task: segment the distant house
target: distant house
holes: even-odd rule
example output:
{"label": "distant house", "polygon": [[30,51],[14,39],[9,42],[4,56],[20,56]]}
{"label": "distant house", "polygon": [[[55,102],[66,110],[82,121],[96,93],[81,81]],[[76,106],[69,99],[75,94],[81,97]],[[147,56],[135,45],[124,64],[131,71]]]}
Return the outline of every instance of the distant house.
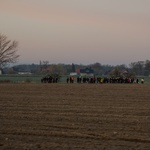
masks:
{"label": "distant house", "polygon": [[86,68],[84,69],[80,69],[80,75],[83,76],[94,76],[94,70],[90,68]]}
{"label": "distant house", "polygon": [[78,68],[76,68],[75,71],[77,74],[80,74],[80,69]]}
{"label": "distant house", "polygon": [[29,72],[18,72],[19,75],[31,75],[33,73]]}

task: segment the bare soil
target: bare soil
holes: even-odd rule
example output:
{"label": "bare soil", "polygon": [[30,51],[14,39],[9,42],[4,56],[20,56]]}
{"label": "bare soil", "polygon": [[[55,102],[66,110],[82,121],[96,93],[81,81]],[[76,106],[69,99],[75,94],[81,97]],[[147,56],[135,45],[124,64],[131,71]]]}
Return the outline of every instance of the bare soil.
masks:
{"label": "bare soil", "polygon": [[60,150],[64,149],[69,150],[79,150],[83,149],[88,150],[140,150],[150,150],[150,84],[75,84],[0,84],[0,149],[5,150],[24,149],[22,150],[53,149]]}

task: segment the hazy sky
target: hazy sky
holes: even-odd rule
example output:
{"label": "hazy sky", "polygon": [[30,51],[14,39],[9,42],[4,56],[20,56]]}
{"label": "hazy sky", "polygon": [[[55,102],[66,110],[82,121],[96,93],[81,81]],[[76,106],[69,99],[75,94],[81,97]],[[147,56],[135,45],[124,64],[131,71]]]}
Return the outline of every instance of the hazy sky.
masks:
{"label": "hazy sky", "polygon": [[89,64],[97,62],[104,64],[114,65],[121,64],[128,64],[132,62],[143,60],[150,59],[150,0],[0,0],[0,33],[7,35],[10,39],[19,41],[19,52],[20,56],[19,63],[39,63],[40,61],[49,61],[49,63],[62,63],[69,64],[73,63],[82,64]]}

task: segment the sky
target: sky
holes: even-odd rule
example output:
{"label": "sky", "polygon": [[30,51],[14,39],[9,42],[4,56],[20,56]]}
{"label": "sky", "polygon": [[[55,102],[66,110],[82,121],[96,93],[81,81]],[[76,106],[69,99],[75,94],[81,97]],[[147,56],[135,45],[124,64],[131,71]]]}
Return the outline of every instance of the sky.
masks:
{"label": "sky", "polygon": [[98,62],[102,64],[117,65],[125,64],[127,65],[133,62],[150,60],[150,0],[0,0],[0,33],[6,35],[9,39],[19,41],[18,52],[20,56],[18,63],[20,64],[27,63],[32,63],[37,64],[41,61],[49,61],[50,64],[57,64],[61,63],[68,64],[82,64],[86,65]]}

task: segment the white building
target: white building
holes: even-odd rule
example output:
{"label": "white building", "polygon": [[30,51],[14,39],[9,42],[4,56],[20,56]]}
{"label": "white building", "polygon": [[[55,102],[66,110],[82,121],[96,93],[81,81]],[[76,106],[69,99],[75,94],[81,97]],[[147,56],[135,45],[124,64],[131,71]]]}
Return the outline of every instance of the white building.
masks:
{"label": "white building", "polygon": [[77,73],[76,72],[72,72],[71,71],[70,76],[77,76]]}

